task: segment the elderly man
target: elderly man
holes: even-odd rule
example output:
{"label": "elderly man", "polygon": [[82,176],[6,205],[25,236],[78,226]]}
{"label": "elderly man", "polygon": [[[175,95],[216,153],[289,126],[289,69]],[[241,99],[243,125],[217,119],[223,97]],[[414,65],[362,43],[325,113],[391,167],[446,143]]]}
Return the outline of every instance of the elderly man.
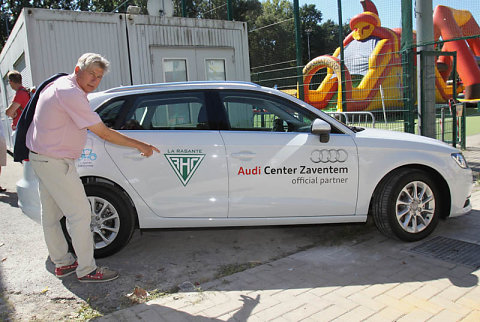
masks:
{"label": "elderly man", "polygon": [[[26,136],[26,144],[30,151],[29,159],[33,168],[39,179],[39,189],[42,208],[42,223],[45,239],[50,257],[56,267],[55,272],[57,277],[66,276],[76,272],[79,282],[101,282],[113,280],[118,277],[118,272],[105,268],[97,268],[93,254],[94,250],[93,237],[90,229],[91,209],[81,181],[75,167],[75,159],[79,158],[86,142],[87,129],[111,143],[135,148],[145,157],[151,156],[155,151],[160,152],[156,147],[129,137],[107,127],[101,120],[98,114],[92,111],[87,100],[87,94],[95,90],[108,70],[109,62],[99,54],[87,53],[79,58],[73,74],[61,77],[46,86],[40,94],[33,119]],[[68,246],[62,231],[60,220],[65,215],[77,259],[68,251]]]}

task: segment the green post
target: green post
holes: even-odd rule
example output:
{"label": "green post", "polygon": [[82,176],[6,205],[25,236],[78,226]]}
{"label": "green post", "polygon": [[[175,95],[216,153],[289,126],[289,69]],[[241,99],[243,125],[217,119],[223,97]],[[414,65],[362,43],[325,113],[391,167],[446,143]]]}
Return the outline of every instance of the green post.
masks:
{"label": "green post", "polygon": [[342,111],[345,112],[347,111],[346,98],[346,87],[345,70],[345,66],[344,61],[345,63],[344,50],[343,41],[344,37],[343,30],[342,11],[341,4],[341,0],[337,0],[338,13],[339,25],[339,39],[340,55],[341,77],[341,86],[342,90],[341,94],[339,93],[341,95],[342,99]]}
{"label": "green post", "polygon": [[294,0],[294,12],[295,34],[296,49],[297,81],[299,91],[298,94],[298,98],[302,100],[304,99],[303,83],[302,60],[301,32],[300,26],[299,5],[299,0]]}
{"label": "green post", "polygon": [[456,53],[455,51],[453,58],[453,91],[452,95],[453,99],[452,114],[453,123],[452,121],[452,143],[453,147],[456,147],[456,143],[458,142],[457,131],[458,133],[457,122],[457,103],[456,90],[457,90],[456,86],[456,82],[457,72],[456,74],[457,66],[457,58]]}
{"label": "green post", "polygon": [[233,12],[232,1],[234,0],[227,0],[227,18],[229,21],[233,21]]}
{"label": "green post", "polygon": [[457,105],[455,101],[453,101],[452,104],[451,108],[452,118],[452,146],[455,147],[458,141],[457,131],[457,114],[456,107]]}
{"label": "green post", "polygon": [[461,149],[464,150],[466,149],[466,108],[466,104],[464,103],[462,103],[462,107],[461,126]]}
{"label": "green post", "polygon": [[[426,51],[421,51],[419,52],[420,58],[419,63],[417,63],[417,69],[419,69],[422,76],[421,78],[420,76],[420,86],[418,92],[417,99],[420,107],[419,110],[419,118],[417,128],[418,126],[418,134],[421,135],[425,136],[425,127],[426,125],[424,116],[425,114],[425,95],[422,95],[421,91],[422,92],[425,86],[425,72],[424,68],[425,64]],[[418,88],[418,83],[417,86]]]}
{"label": "green post", "polygon": [[414,116],[415,112],[414,99],[414,91],[413,76],[415,72],[413,61],[415,58],[413,55],[413,39],[412,4],[412,0],[402,0],[401,3],[402,29],[401,43],[403,80],[404,121],[404,131],[408,133],[414,133],[415,129]]}
{"label": "green post", "polygon": [[181,2],[182,6],[182,17],[187,17],[187,11],[186,0],[182,0]]}
{"label": "green post", "polygon": [[[427,137],[436,138],[436,121],[435,98],[435,53],[433,43],[434,37],[432,7],[432,0],[415,0],[416,34],[417,52],[421,53],[425,52],[417,67],[417,95],[422,98],[419,99],[420,107],[419,116],[422,126],[419,134]],[[418,87],[419,83],[423,83],[421,87]]]}

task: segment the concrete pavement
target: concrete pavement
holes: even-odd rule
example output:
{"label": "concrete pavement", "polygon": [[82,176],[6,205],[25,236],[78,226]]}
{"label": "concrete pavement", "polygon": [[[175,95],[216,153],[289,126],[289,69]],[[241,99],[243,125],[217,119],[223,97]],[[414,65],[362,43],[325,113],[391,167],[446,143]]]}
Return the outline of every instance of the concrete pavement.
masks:
{"label": "concrete pavement", "polygon": [[[326,321],[480,321],[480,190],[478,186],[472,196],[473,211],[468,215],[441,221],[435,232],[425,240],[413,243],[405,243],[389,239],[376,232],[360,236],[352,236],[351,242],[339,245],[319,246],[222,278],[206,283],[183,292],[172,294],[101,317],[99,321]],[[464,153],[473,170],[480,171],[480,135],[467,138],[467,149]]]}

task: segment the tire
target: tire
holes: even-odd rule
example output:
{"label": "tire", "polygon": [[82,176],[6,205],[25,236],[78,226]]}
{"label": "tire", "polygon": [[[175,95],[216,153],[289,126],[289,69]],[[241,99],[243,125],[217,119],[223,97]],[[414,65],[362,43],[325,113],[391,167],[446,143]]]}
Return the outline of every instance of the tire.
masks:
{"label": "tire", "polygon": [[[125,199],[124,193],[118,189],[103,185],[85,185],[85,191],[91,206],[92,210],[91,228],[92,228],[95,247],[94,254],[94,258],[103,258],[114,254],[122,249],[130,240],[133,234],[135,227],[134,209]],[[71,246],[71,240],[64,219],[62,219],[62,224],[66,238],[69,243],[69,249],[74,249]]]}
{"label": "tire", "polygon": [[437,185],[426,172],[415,169],[402,169],[391,174],[383,180],[376,190],[372,202],[372,214],[375,224],[379,230],[388,237],[393,237],[408,242],[421,240],[431,234],[438,224],[441,204],[440,195]]}

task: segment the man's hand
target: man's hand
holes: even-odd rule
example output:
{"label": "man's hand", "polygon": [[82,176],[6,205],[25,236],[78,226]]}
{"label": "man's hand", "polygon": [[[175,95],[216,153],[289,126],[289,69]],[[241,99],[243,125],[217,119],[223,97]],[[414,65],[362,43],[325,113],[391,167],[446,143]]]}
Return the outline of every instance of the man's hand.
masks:
{"label": "man's hand", "polygon": [[98,123],[87,128],[101,138],[107,141],[118,145],[131,147],[139,150],[142,156],[149,157],[153,154],[154,151],[160,153],[160,150],[154,146],[144,142],[135,139],[118,132],[109,128],[102,122]]}
{"label": "man's hand", "polygon": [[146,143],[141,142],[140,146],[136,148],[141,152],[141,155],[146,157],[150,157],[153,153],[155,151],[160,154],[160,150],[154,146]]}
{"label": "man's hand", "polygon": [[6,109],[5,113],[8,117],[12,118],[12,119],[16,117],[17,113],[17,109],[21,107],[21,105],[20,104],[16,102],[12,102],[8,108]]}

